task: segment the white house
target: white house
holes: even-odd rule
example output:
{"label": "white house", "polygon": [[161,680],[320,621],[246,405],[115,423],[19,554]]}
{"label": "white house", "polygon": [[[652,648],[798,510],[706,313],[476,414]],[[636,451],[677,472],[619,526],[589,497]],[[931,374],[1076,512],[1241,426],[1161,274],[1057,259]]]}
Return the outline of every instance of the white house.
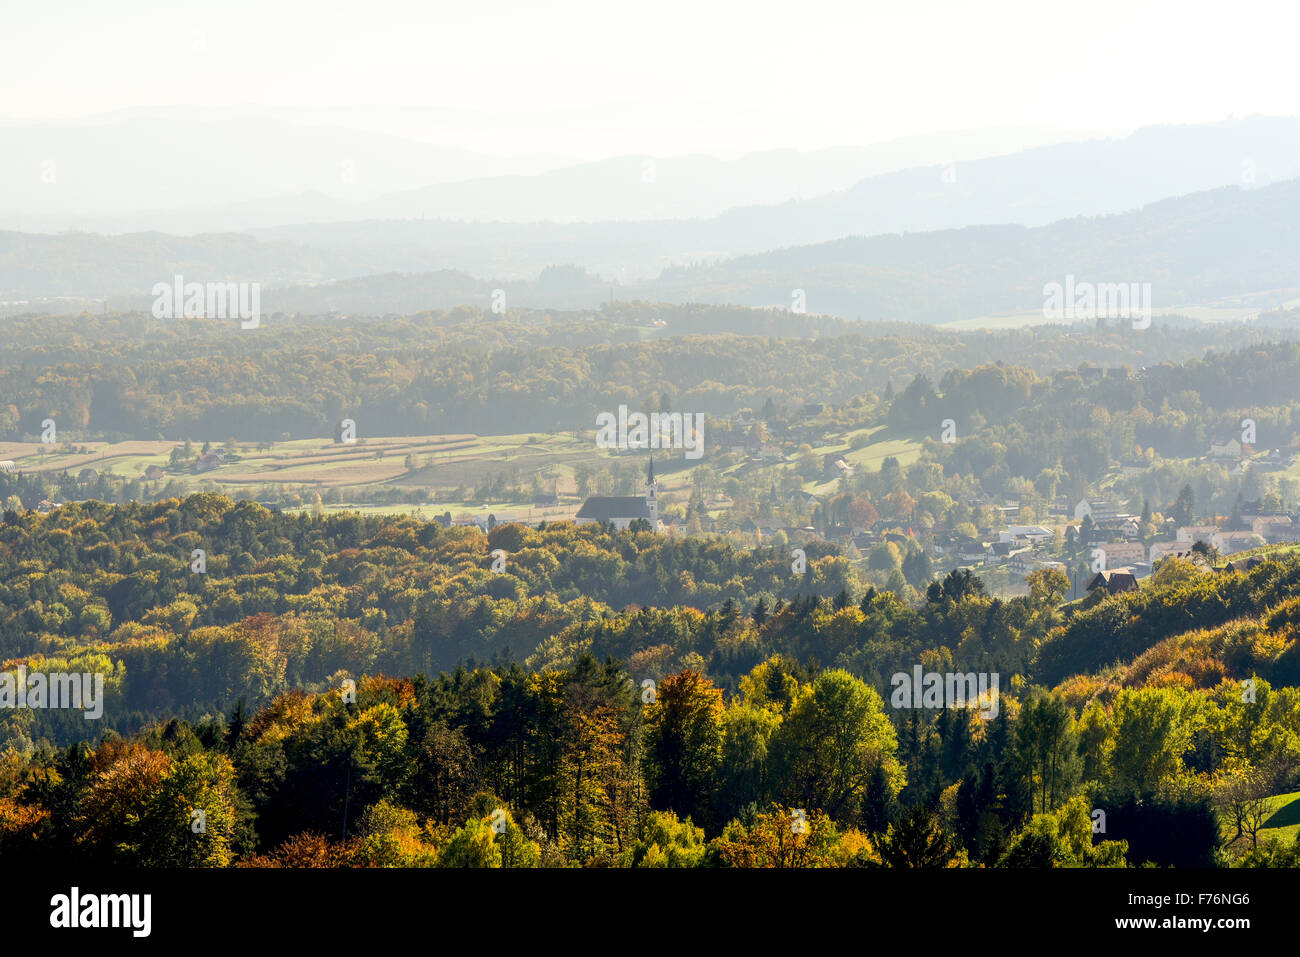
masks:
{"label": "white house", "polygon": [[1177,529],[1176,540],[1181,543],[1185,543],[1189,546],[1199,541],[1210,543],[1213,537],[1220,530],[1214,525],[1202,525],[1198,526],[1184,526]]}
{"label": "white house", "polygon": [[1254,531],[1218,531],[1208,542],[1221,554],[1226,555],[1258,546],[1263,543],[1261,537]]}
{"label": "white house", "polygon": [[1114,502],[1098,499],[1084,499],[1075,505],[1074,516],[1076,520],[1080,521],[1089,516],[1094,524],[1119,520],[1121,516],[1118,506]]}
{"label": "white house", "polygon": [[1053,536],[1052,531],[1040,525],[1011,525],[1006,529],[998,531],[999,540],[1006,542],[1022,539],[1037,544],[1052,540]]}

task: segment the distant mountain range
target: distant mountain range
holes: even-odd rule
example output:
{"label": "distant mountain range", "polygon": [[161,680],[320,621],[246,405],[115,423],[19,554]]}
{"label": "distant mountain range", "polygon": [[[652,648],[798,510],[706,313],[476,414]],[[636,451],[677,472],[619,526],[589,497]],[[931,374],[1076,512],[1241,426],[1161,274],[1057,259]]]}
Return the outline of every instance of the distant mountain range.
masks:
{"label": "distant mountain range", "polygon": [[[1122,139],[1063,144],[962,163],[915,168],[866,178],[849,188],[793,202],[735,207],[711,218],[638,222],[545,223],[463,223],[410,219],[294,225],[254,231],[259,237],[324,247],[424,249],[430,266],[515,279],[536,276],[543,267],[558,263],[577,263],[603,276],[629,282],[656,276],[664,268],[843,238],[1005,223],[1034,227],[1067,218],[1128,211],[1159,200],[1229,185],[1254,188],[1300,176],[1300,119],[1254,118],[1214,125],[1153,127]],[[610,161],[592,181],[591,196],[628,192],[626,180],[636,174],[636,166]],[[469,187],[459,184],[419,191],[408,198],[409,209],[417,209],[419,200]],[[531,178],[534,187],[567,179],[572,172],[563,169]],[[522,182],[512,180],[500,188],[507,197]]]}
{"label": "distant mountain range", "polygon": [[[400,217],[522,222],[669,219],[713,216],[732,206],[778,202],[844,188],[868,176],[913,166],[986,157],[1080,136],[1077,132],[1028,127],[1006,127],[917,136],[871,145],[812,150],[767,150],[725,160],[705,155],[666,156],[622,155],[592,163],[552,154],[501,155],[439,144],[454,141],[468,118],[439,112],[372,110],[308,110],[249,106],[216,109],[175,107],[125,111],[75,122],[43,123],[0,121],[0,229],[39,232],[75,230],[114,233],[160,231],[181,234],[243,230],[279,225]],[[390,132],[399,127],[441,139],[415,139]],[[564,121],[609,124],[609,118],[567,116]]]}
{"label": "distant mountain range", "polygon": [[1092,218],[1078,217],[1043,226],[987,225],[920,233],[847,238],[762,252],[694,266],[668,268],[652,280],[613,282],[580,266],[552,267],[529,279],[428,267],[429,254],[416,244],[314,246],[235,235],[176,237],[154,234],[123,236],[0,234],[0,300],[112,292],[112,308],[148,308],[152,284],[180,272],[189,280],[256,279],[268,284],[262,295],[263,312],[385,314],[461,305],[489,306],[495,289],[504,290],[506,307],[589,308],[609,299],[792,307],[796,290],[802,290],[808,312],[938,323],[1043,309],[1044,285],[1051,282],[1150,283],[1154,310],[1213,304],[1269,308],[1300,296],[1300,183],[1299,179],[1256,189],[1228,187],[1152,203],[1136,211]]}
{"label": "distant mountain range", "polygon": [[[0,229],[30,232],[88,231],[114,234],[157,230],[179,235],[252,231],[313,244],[354,244],[359,231],[378,245],[415,244],[451,259],[436,265],[482,272],[494,264],[468,254],[482,241],[508,245],[519,261],[508,274],[523,277],[554,261],[576,261],[605,274],[644,277],[669,264],[857,235],[1009,222],[1033,226],[1072,216],[1123,211],[1155,200],[1225,185],[1260,185],[1300,176],[1300,119],[1259,117],[1214,124],[1144,128],[1124,138],[1059,142],[1064,133],[1017,127],[919,136],[866,146],[757,152],[738,157],[625,155],[582,164],[556,155],[497,156],[328,123],[359,119],[256,108],[196,111],[173,108],[111,116],[75,124],[0,124]],[[520,231],[494,229],[499,224],[531,224]],[[573,234],[561,226],[586,223]]]}

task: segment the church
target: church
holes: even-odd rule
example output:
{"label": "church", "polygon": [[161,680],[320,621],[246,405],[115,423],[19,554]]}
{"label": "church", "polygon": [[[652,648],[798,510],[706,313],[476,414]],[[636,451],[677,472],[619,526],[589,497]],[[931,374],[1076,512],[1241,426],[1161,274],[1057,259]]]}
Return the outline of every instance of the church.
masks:
{"label": "church", "polygon": [[575,516],[575,523],[580,525],[595,522],[612,524],[617,531],[626,530],[634,520],[643,519],[649,523],[652,531],[658,533],[660,529],[657,507],[657,490],[652,457],[647,472],[645,496],[594,496],[587,499]]}

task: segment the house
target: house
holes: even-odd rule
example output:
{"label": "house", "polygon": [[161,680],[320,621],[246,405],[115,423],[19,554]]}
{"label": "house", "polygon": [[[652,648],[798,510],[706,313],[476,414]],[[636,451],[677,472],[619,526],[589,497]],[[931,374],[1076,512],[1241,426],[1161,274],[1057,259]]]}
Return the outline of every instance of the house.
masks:
{"label": "house", "polygon": [[1258,556],[1249,556],[1251,557],[1234,560],[1227,563],[1221,571],[1225,573],[1232,572],[1244,572],[1254,568],[1263,563],[1264,559]]}
{"label": "house", "polygon": [[963,536],[956,541],[955,554],[958,561],[971,563],[984,561],[986,552],[986,547],[981,541]]}
{"label": "house", "polygon": [[1243,452],[1243,444],[1234,438],[1224,442],[1212,442],[1208,454],[1210,458],[1238,460],[1242,458]]}
{"label": "house", "polygon": [[16,471],[16,463],[12,460],[0,461],[0,471],[7,472]]}
{"label": "house", "polygon": [[843,458],[843,453],[829,453],[823,456],[823,465],[822,469],[824,477],[830,479],[851,476],[853,472],[853,468],[847,464]]}
{"label": "house", "polygon": [[1216,525],[1197,525],[1193,526],[1185,526],[1177,528],[1176,541],[1191,545],[1199,541],[1210,543],[1212,538],[1219,530]]}
{"label": "house", "polygon": [[542,494],[535,497],[533,503],[533,508],[545,508],[558,506],[559,502],[558,496],[554,493]]}
{"label": "house", "polygon": [[990,563],[1003,564],[1032,553],[1032,546],[1010,542],[995,542],[990,544],[986,554],[986,562]]}
{"label": "house", "polygon": [[985,561],[988,563],[1001,563],[1008,559],[1015,547],[1014,543],[1006,541],[998,541],[990,544],[985,551]]}
{"label": "house", "polygon": [[1140,537],[1140,522],[1138,518],[1133,516],[1123,516],[1118,521],[1103,523],[1097,527],[1114,532],[1120,537],[1130,541]]}
{"label": "house", "polygon": [[1049,541],[1054,537],[1052,531],[1040,525],[1013,525],[1006,529],[998,531],[1000,541],[1011,541],[1024,540],[1037,545]]}
{"label": "house", "polygon": [[1146,547],[1141,542],[1107,542],[1093,545],[1093,549],[1101,549],[1105,556],[1105,562],[1107,566],[1118,565],[1130,565],[1135,562],[1145,561],[1148,556]]}
{"label": "house", "polygon": [[[1271,539],[1273,535],[1289,534],[1293,525],[1290,516],[1278,514],[1256,515],[1250,521],[1251,531],[1267,539]],[[1277,540],[1291,540],[1288,538],[1278,538]]]}
{"label": "house", "polygon": [[1261,537],[1252,531],[1220,531],[1212,536],[1209,543],[1222,554],[1226,555],[1258,546],[1261,542]]}
{"label": "house", "polygon": [[1132,570],[1126,567],[1122,567],[1097,573],[1087,585],[1087,589],[1090,593],[1097,589],[1101,588],[1111,595],[1138,590],[1138,581]]}
{"label": "house", "polygon": [[1020,550],[1015,554],[1009,557],[1005,564],[1010,571],[1018,574],[1025,575],[1038,569],[1042,562],[1035,558],[1031,549],[1026,548]]}
{"label": "house", "polygon": [[1292,524],[1277,524],[1265,526],[1260,534],[1268,544],[1296,542],[1300,540],[1300,526]]}
{"label": "house", "polygon": [[1074,506],[1074,518],[1079,521],[1089,517],[1094,525],[1120,520],[1122,516],[1117,505],[1110,501],[1099,499],[1083,499]]}
{"label": "house", "polygon": [[595,522],[612,524],[616,530],[625,531],[636,519],[643,519],[649,523],[651,530],[658,532],[660,528],[657,512],[657,486],[651,458],[647,473],[646,490],[644,496],[594,496],[587,499],[575,516],[575,523],[581,525]]}
{"label": "house", "polygon": [[194,467],[196,472],[205,472],[216,468],[226,463],[224,455],[220,452],[209,452],[200,454],[197,459]]}
{"label": "house", "polygon": [[1169,556],[1184,558],[1190,554],[1193,542],[1173,541],[1151,543],[1148,551],[1148,561],[1153,564]]}

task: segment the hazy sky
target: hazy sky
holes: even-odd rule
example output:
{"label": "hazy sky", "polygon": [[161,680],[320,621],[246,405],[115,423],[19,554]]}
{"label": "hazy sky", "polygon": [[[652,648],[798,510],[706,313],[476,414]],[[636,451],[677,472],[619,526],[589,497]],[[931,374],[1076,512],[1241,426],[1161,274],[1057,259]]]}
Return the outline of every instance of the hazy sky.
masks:
{"label": "hazy sky", "polygon": [[[588,157],[636,150],[661,155],[691,151],[726,153],[778,146],[805,148],[876,141],[918,133],[1014,124],[1076,129],[1125,130],[1150,123],[1218,120],[1237,113],[1300,114],[1300,85],[1293,76],[1295,4],[1052,0],[843,2],[540,0],[446,3],[423,0],[235,0],[165,3],[142,0],[8,3],[0,43],[0,116],[12,119],[70,118],[146,106],[258,104],[322,108],[375,104],[458,111],[413,117],[403,133],[501,153],[545,151]],[[553,124],[544,120],[550,110],[564,114]]]}

